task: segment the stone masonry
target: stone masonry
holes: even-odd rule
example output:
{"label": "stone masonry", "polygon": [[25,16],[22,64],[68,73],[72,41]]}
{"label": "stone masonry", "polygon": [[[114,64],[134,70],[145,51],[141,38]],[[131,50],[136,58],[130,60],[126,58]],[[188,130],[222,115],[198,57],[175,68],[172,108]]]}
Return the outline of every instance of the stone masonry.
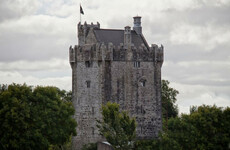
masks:
{"label": "stone masonry", "polygon": [[76,111],[74,117],[78,124],[77,129],[77,136],[73,138],[72,148],[76,150],[80,150],[83,144],[101,141],[103,140],[96,126],[96,120],[102,118],[100,111],[101,105],[105,104],[109,101],[119,103],[121,109],[128,111],[130,115],[136,118],[137,124],[137,128],[136,130],[138,139],[149,139],[157,137],[159,132],[162,128],[161,95],[161,67],[163,63],[163,46],[158,47],[157,45],[153,44],[149,47],[142,33],[141,21],[141,17],[138,16],[134,17],[134,25],[133,30],[127,25],[123,30],[107,29],[101,29],[99,23],[96,24],[78,23],[78,45],[69,48],[69,59],[72,70],[72,80],[73,102]]}

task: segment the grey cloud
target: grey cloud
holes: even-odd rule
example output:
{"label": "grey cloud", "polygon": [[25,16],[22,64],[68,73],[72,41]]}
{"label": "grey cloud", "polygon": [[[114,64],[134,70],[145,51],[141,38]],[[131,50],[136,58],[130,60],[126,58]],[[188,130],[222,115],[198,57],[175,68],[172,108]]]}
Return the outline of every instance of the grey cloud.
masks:
{"label": "grey cloud", "polygon": [[204,43],[202,46],[186,44],[180,45],[174,45],[166,43],[165,42],[164,48],[165,46],[165,59],[168,60],[175,62],[184,61],[205,60],[216,61],[221,60],[225,61],[224,60],[228,61],[230,55],[229,51],[230,47],[229,45],[221,45],[215,48],[211,51],[204,51],[205,46],[208,46]]}
{"label": "grey cloud", "polygon": [[196,10],[189,11],[188,10],[187,15],[190,19],[189,21],[192,23],[200,24],[204,24],[208,22],[211,22],[216,24],[219,25],[227,24],[228,26],[230,23],[230,16],[228,15],[230,12],[230,5],[226,6],[220,7],[206,7]]}
{"label": "grey cloud", "polygon": [[[50,78],[56,78],[71,77],[70,75],[71,73],[71,69],[69,66],[64,69],[54,70],[51,69],[50,71],[45,70],[33,71],[17,71],[23,76],[27,76],[28,74],[36,78],[41,79],[49,77]],[[52,63],[51,61],[50,63]]]}
{"label": "grey cloud", "polygon": [[45,60],[39,61],[27,61],[23,60],[19,61],[5,62],[0,62],[0,67],[2,71],[9,71],[13,70],[22,72],[23,71],[31,72],[36,71],[51,71],[49,72],[61,70],[68,68],[70,69],[69,66],[68,58],[67,57],[63,59],[51,59],[44,61]]}
{"label": "grey cloud", "polygon": [[46,37],[44,36],[36,37],[33,35],[17,35],[17,38],[12,35],[0,41],[1,47],[0,52],[1,50],[0,60],[3,61],[27,60],[47,60],[47,59],[59,57],[60,58],[67,58],[68,56],[68,48],[69,42],[71,42],[70,38],[69,41],[64,41],[64,43],[58,43],[57,38],[55,37]]}
{"label": "grey cloud", "polygon": [[[90,9],[96,10],[100,8],[99,4],[97,3],[91,3],[85,8]],[[84,8],[84,7],[83,6],[83,8]]]}
{"label": "grey cloud", "polygon": [[229,77],[230,71],[230,67],[229,63],[225,63],[225,61],[222,61],[218,63],[216,62],[208,61],[204,63],[193,61],[195,62],[186,61],[184,65],[180,63],[174,63],[165,61],[165,66],[163,66],[163,76],[170,77],[171,80],[186,84],[199,84],[209,86],[213,86],[211,85],[218,86],[230,86],[230,81]]}
{"label": "grey cloud", "polygon": [[115,14],[115,16],[107,21],[107,24],[108,28],[123,29],[124,29],[125,26],[128,26],[133,27],[133,16],[116,16]]}
{"label": "grey cloud", "polygon": [[76,35],[75,31],[75,25],[71,26],[71,20],[67,18],[58,18],[45,16],[41,16],[36,18],[28,18],[32,20],[28,20],[26,17],[23,21],[17,23],[3,24],[5,23],[0,24],[0,32],[1,30],[0,39],[0,49],[1,53],[0,57],[0,61],[6,61],[27,60],[47,60],[51,58],[68,58],[68,49],[71,44],[76,44],[77,40],[75,39]]}
{"label": "grey cloud", "polygon": [[[157,42],[160,41],[160,43],[168,43],[167,39],[169,38],[169,34],[175,27],[175,25],[182,25],[187,24],[191,26],[191,27],[194,26],[204,28],[204,29],[211,26],[214,33],[217,29],[229,30],[230,26],[230,14],[230,5],[224,5],[220,7],[219,7],[212,5],[203,5],[202,3],[201,7],[199,7],[195,9],[187,9],[182,11],[175,8],[170,8],[166,10],[163,10],[159,12],[155,12],[157,17],[154,17],[155,15],[146,18],[145,22],[143,22],[143,26],[146,26],[145,30],[147,30],[146,34],[147,33],[148,33],[147,38],[151,40],[152,39]],[[215,36],[217,35],[212,35]]]}
{"label": "grey cloud", "polygon": [[178,98],[177,104],[178,104],[180,113],[181,112],[189,112],[189,106],[198,106],[204,104],[208,105],[212,105],[214,104],[218,106],[219,107],[225,107],[230,105],[229,85],[228,87],[214,86],[191,85],[181,84],[176,84],[175,87],[177,89],[181,92],[180,93],[177,98]]}
{"label": "grey cloud", "polygon": [[25,15],[30,15],[35,13],[38,8],[40,4],[38,1],[24,0],[3,0],[1,1],[0,10],[0,22],[10,19],[18,18]]}
{"label": "grey cloud", "polygon": [[176,22],[181,21],[188,22],[194,24],[204,25],[209,22],[216,23],[217,25],[222,24],[230,24],[230,16],[228,15],[230,12],[230,5],[227,5],[220,7],[211,6],[207,5],[202,6],[204,7],[200,7],[196,9],[190,9],[183,11],[179,11],[175,9],[173,9],[163,10],[162,13],[166,15],[170,22]]}
{"label": "grey cloud", "polygon": [[33,74],[23,74],[19,72],[15,71],[11,71],[3,72],[0,70],[0,84],[8,84],[17,83],[21,84],[25,83],[29,85],[35,86],[37,85],[52,86],[56,86],[62,89],[69,90],[71,89],[71,76],[53,76],[49,76],[49,72],[46,72],[46,76],[41,77],[43,76],[37,77],[31,75]]}

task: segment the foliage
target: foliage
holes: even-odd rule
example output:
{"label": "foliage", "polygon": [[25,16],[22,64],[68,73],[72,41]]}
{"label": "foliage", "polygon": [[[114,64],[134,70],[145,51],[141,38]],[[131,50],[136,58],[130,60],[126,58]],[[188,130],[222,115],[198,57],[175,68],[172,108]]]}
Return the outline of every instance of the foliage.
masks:
{"label": "foliage", "polygon": [[[184,121],[192,125],[197,130],[197,134],[193,136],[197,139],[193,142],[195,142],[197,149],[213,149],[218,150],[227,149],[229,145],[230,137],[230,109],[229,107],[225,109],[215,106],[210,106],[202,105],[204,106],[196,107],[192,107],[190,114],[191,115],[183,115],[182,118],[184,118]],[[186,132],[191,133],[189,130]]]}
{"label": "foliage", "polygon": [[134,150],[154,150],[156,143],[157,140],[137,140],[136,142],[135,140]]}
{"label": "foliage", "polygon": [[192,143],[195,143],[196,137],[197,133],[198,135],[197,129],[188,122],[186,122],[184,118],[181,118],[178,117],[174,118],[170,118],[168,122],[168,129],[167,133],[165,133],[169,139],[169,140],[173,140],[182,147],[184,148],[182,149],[193,149],[197,146]]}
{"label": "foliage", "polygon": [[176,150],[184,149],[189,150],[194,150],[198,149],[203,150],[223,150],[228,149],[230,138],[230,108],[228,107],[224,109],[219,107],[202,105],[198,107],[192,107],[190,114],[182,114],[180,117],[170,118],[168,122],[168,130],[161,134],[159,139],[154,140],[146,142],[140,141],[136,142],[135,147],[136,150],[148,149],[155,150],[153,149],[162,150],[169,150],[167,149]]}
{"label": "foliage", "polygon": [[58,87],[57,89],[59,96],[60,94],[61,100],[68,102],[72,102],[72,91],[70,91],[60,90]]}
{"label": "foliage", "polygon": [[63,95],[60,95],[60,90],[55,87],[42,87],[38,86],[34,88],[25,84],[21,85],[17,84],[13,84],[8,86],[8,88],[1,88],[0,93],[0,141],[2,145],[5,149],[21,149],[25,150],[30,149],[48,149],[50,145],[57,145],[59,146],[67,143],[71,135],[76,135],[75,126],[76,128],[76,123],[72,116],[74,113],[74,109],[71,102],[65,101]]}
{"label": "foliage", "polygon": [[49,146],[49,150],[72,150],[72,136],[70,136],[68,141],[62,145],[51,145]]}
{"label": "foliage", "polygon": [[176,118],[170,118],[168,126],[169,132],[168,134],[171,139],[176,139],[176,140],[180,146],[184,149],[214,149],[218,150],[227,149],[230,139],[230,125],[229,127],[230,119],[230,110],[229,108],[223,109],[215,106],[210,106],[202,105],[204,106],[197,107],[193,107],[190,109],[191,111],[189,115],[184,114],[180,117]]}
{"label": "foliage", "polygon": [[83,145],[82,149],[80,150],[97,150],[97,143],[91,143]]}
{"label": "foliage", "polygon": [[167,135],[169,134],[167,134],[163,133],[165,134],[160,134],[160,135],[159,139],[145,140],[139,140],[135,142],[135,146],[134,150],[182,150],[182,149],[178,143],[177,144],[176,140],[172,139]]}
{"label": "foliage", "polygon": [[167,80],[162,80],[162,110],[163,118],[166,119],[173,117],[176,117],[178,114],[178,108],[176,104],[175,106],[176,99],[177,101],[176,97],[178,93],[179,95],[179,92],[175,89],[174,89],[169,86],[170,82]]}
{"label": "foliage", "polygon": [[134,140],[136,135],[135,131],[136,129],[136,125],[135,120],[134,118],[130,118],[127,112],[123,111],[119,112],[119,105],[115,103],[111,103],[109,101],[106,105],[102,106],[102,117],[103,115],[102,121],[98,121],[98,126],[100,134],[104,136],[108,142],[112,145],[115,150],[130,150],[133,145]]}

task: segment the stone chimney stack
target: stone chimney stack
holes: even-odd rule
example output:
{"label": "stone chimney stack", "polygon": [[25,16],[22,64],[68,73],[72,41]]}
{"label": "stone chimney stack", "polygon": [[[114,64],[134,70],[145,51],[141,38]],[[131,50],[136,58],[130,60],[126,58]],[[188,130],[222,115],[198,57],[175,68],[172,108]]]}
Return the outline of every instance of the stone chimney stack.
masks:
{"label": "stone chimney stack", "polygon": [[130,26],[126,26],[124,30],[124,46],[127,47],[127,48],[131,46],[131,27]]}
{"label": "stone chimney stack", "polygon": [[134,23],[133,30],[135,30],[137,34],[142,34],[141,20],[141,17],[140,16],[136,16],[132,18],[134,18]]}

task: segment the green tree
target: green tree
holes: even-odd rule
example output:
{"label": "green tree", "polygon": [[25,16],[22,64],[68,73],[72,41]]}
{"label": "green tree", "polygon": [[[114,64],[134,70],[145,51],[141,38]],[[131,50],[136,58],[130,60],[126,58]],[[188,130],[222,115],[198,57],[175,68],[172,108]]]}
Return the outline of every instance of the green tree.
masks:
{"label": "green tree", "polygon": [[58,87],[57,89],[59,96],[60,94],[61,100],[68,102],[72,102],[72,91],[70,91],[60,90]]}
{"label": "green tree", "polygon": [[44,87],[38,86],[34,88],[25,84],[21,85],[17,84],[13,84],[8,86],[8,88],[1,88],[0,93],[0,142],[4,149],[21,149],[25,150],[30,149],[48,149],[51,145],[55,145],[59,146],[65,144],[69,140],[71,135],[76,135],[75,126],[76,128],[76,123],[72,116],[74,113],[74,109],[71,102],[65,101],[62,95],[60,95],[59,89],[55,87]]}
{"label": "green tree", "polygon": [[219,107],[202,105],[198,107],[192,107],[190,114],[182,114],[181,117],[171,118],[169,119],[168,128],[168,132],[166,133],[171,140],[175,140],[183,149],[192,150],[198,149],[203,150],[223,150],[228,149],[230,138],[230,108],[223,109]]}
{"label": "green tree", "polygon": [[170,141],[172,140],[176,143],[181,146],[182,149],[193,150],[191,149],[196,149],[196,139],[197,134],[199,134],[197,130],[193,125],[186,121],[186,120],[183,115],[183,117],[180,117],[170,118],[168,122],[168,129],[165,133]]}
{"label": "green tree", "polygon": [[193,108],[192,110],[195,110],[190,112],[190,115],[185,115],[184,118],[187,117],[186,119],[188,119],[186,121],[193,125],[198,131],[199,133],[197,137],[197,143],[198,149],[213,149],[218,150],[227,149],[229,145],[230,139],[230,108],[223,109],[223,108],[215,106],[211,106],[201,105],[203,106]]}
{"label": "green tree", "polygon": [[90,143],[83,145],[82,149],[80,150],[97,150],[97,143]]}
{"label": "green tree", "polygon": [[134,118],[130,118],[126,111],[121,111],[120,113],[119,109],[119,105],[115,103],[111,103],[109,101],[106,105],[102,106],[102,120],[100,121],[98,121],[98,126],[100,134],[104,136],[108,142],[112,145],[115,150],[128,150],[132,148],[136,134],[135,132],[136,128],[136,123]]}
{"label": "green tree", "polygon": [[176,150],[184,149],[189,150],[225,150],[229,148],[230,134],[230,108],[228,107],[224,109],[220,107],[203,105],[198,107],[191,107],[190,114],[183,114],[178,117],[171,117],[168,121],[168,130],[161,133],[159,139],[154,139],[149,142],[143,141],[139,141],[135,143],[135,149],[138,150],[169,150],[167,149]]}
{"label": "green tree", "polygon": [[176,140],[171,138],[170,136],[169,138],[169,134],[165,133],[161,134],[160,133],[159,138],[154,139],[150,140],[139,140],[135,142],[135,145],[134,150],[182,150],[181,146],[178,144]]}
{"label": "green tree", "polygon": [[170,82],[167,80],[162,80],[162,110],[163,118],[166,119],[173,117],[176,117],[178,114],[178,108],[176,104],[175,103],[177,99],[176,98],[177,94],[179,94],[179,92],[175,89],[170,87]]}

